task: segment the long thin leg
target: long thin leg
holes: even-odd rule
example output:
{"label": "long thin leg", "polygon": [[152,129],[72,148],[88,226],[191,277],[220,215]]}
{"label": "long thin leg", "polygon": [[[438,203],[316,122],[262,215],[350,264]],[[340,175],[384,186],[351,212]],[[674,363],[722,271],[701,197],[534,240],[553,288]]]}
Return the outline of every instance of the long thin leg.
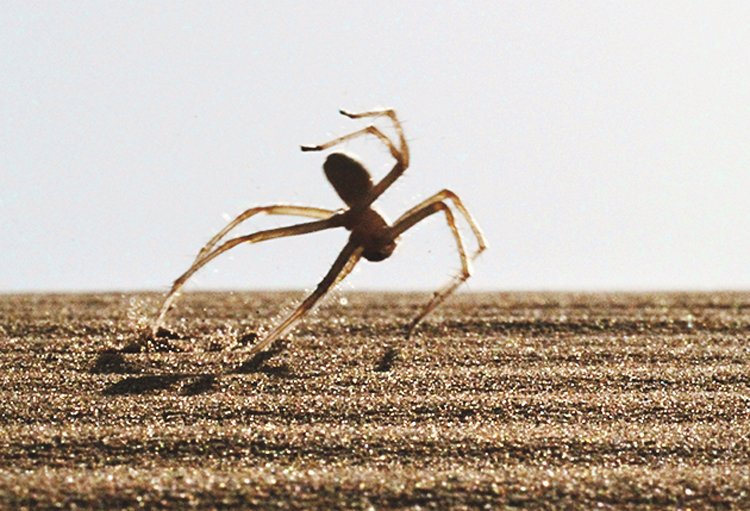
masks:
{"label": "long thin leg", "polygon": [[234,238],[225,242],[217,248],[196,260],[181,276],[176,279],[161,306],[157,317],[152,326],[152,335],[156,335],[157,331],[162,327],[164,319],[179,291],[189,278],[201,268],[221,254],[240,244],[247,243],[255,243],[272,239],[310,233],[318,231],[341,226],[341,216],[337,215],[328,219],[261,231],[251,234]]}
{"label": "long thin leg", "polygon": [[482,252],[487,248],[487,242],[481,229],[476,221],[463,203],[459,196],[450,190],[444,189],[418,204],[407,211],[396,220],[395,224],[397,224],[403,219],[413,214],[417,211],[433,203],[442,201],[447,199],[452,201],[455,206],[465,219],[469,225],[477,241],[478,249],[469,257],[472,261]]}
{"label": "long thin leg", "polygon": [[273,215],[278,215],[299,216],[311,218],[324,219],[331,217],[336,211],[321,208],[301,206],[285,205],[272,205],[268,206],[256,207],[248,209],[243,212],[230,222],[206,243],[201,249],[197,255],[194,262],[198,261],[206,254],[222,239],[233,229],[246,220],[257,214],[262,213]]}
{"label": "long thin leg", "polygon": [[354,113],[343,110],[338,111],[342,114],[352,119],[372,117],[380,117],[385,116],[389,117],[399,138],[399,150],[404,166],[408,167],[409,161],[409,148],[401,124],[394,109],[379,109],[377,110]]}
{"label": "long thin leg", "polygon": [[372,134],[379,138],[388,148],[396,163],[388,174],[372,188],[365,199],[353,209],[361,210],[367,208],[405,172],[409,165],[409,148],[400,122],[393,108],[357,113],[351,113],[340,109],[341,114],[353,119],[369,117],[389,117],[393,123],[397,135],[399,139],[399,148],[395,146],[391,140],[376,127],[372,125],[316,146],[302,146],[302,151],[317,151],[324,150],[341,143],[366,134]]}
{"label": "long thin leg", "polygon": [[352,272],[354,268],[361,258],[362,250],[351,257],[343,269],[336,278],[335,282],[331,285],[331,289],[335,288],[341,282]]}
{"label": "long thin leg", "polygon": [[363,249],[351,240],[344,247],[328,272],[320,282],[312,293],[299,305],[297,309],[293,312],[271,331],[265,338],[252,348],[248,355],[253,355],[262,350],[285,333],[309,310],[333,287],[341,281],[344,277],[350,273],[360,259]]}
{"label": "long thin leg", "polygon": [[399,150],[394,146],[392,142],[383,132],[373,125],[371,125],[356,131],[336,138],[321,144],[319,144],[314,146],[302,145],[301,150],[306,152],[311,151],[321,151],[342,143],[364,135],[371,134],[375,136],[383,142],[388,148],[392,156],[398,160],[401,156]]}
{"label": "long thin leg", "polygon": [[428,303],[407,327],[407,338],[409,337],[421,320],[441,303],[463,283],[471,276],[471,267],[470,260],[466,254],[462,237],[455,223],[454,215],[445,203],[437,201],[427,204],[405,216],[395,223],[392,229],[395,237],[401,234],[429,216],[439,211],[444,211],[447,222],[456,242],[461,263],[461,272],[455,276],[445,285],[436,292]]}

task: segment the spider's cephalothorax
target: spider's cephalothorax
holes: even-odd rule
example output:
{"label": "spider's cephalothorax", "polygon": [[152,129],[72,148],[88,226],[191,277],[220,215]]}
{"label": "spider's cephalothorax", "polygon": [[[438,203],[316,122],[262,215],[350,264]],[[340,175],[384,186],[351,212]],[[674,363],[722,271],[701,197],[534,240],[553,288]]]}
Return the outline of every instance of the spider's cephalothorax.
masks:
{"label": "spider's cephalothorax", "polygon": [[[362,257],[370,261],[381,261],[391,256],[401,234],[434,213],[443,212],[456,242],[461,264],[461,271],[433,296],[417,317],[408,325],[407,336],[411,333],[420,321],[471,275],[470,262],[487,247],[486,241],[478,225],[456,194],[446,188],[407,210],[390,226],[372,206],[373,202],[401,176],[409,166],[409,149],[400,123],[393,109],[385,109],[358,113],[340,112],[351,119],[388,117],[398,138],[396,144],[377,127],[371,125],[317,146],[302,146],[302,151],[321,151],[360,136],[370,134],[382,141],[396,161],[392,169],[379,182],[374,183],[368,170],[353,157],[340,153],[333,153],[328,156],[323,166],[327,178],[348,207],[341,211],[306,206],[276,205],[250,208],[239,215],[212,238],[198,253],[191,267],[175,280],[161,307],[158,315],[152,326],[152,336],[157,335],[172,304],[185,282],[197,271],[219,255],[238,245],[315,232],[326,229],[343,227],[352,232],[349,239],[330,269],[313,292],[298,307],[251,350],[250,354],[259,352],[286,332],[333,287],[347,276]],[[285,227],[259,231],[230,239],[216,246],[235,227],[258,213],[304,216],[316,220]],[[468,223],[477,240],[477,250],[467,257],[462,237],[456,225],[453,212],[446,201],[450,201]]]}
{"label": "spider's cephalothorax", "polygon": [[342,153],[334,153],[328,156],[323,166],[326,177],[339,195],[350,208],[344,215],[344,227],[352,232],[351,240],[364,248],[362,255],[365,259],[375,262],[387,259],[392,254],[396,247],[396,241],[387,222],[379,213],[369,206],[363,208],[358,205],[366,203],[367,198],[373,187],[371,175],[365,167],[354,158]]}

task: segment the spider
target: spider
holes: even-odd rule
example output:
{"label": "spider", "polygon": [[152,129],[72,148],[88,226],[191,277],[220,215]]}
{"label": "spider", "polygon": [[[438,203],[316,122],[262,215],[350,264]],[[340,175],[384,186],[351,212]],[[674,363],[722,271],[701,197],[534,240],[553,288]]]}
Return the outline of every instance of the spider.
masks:
{"label": "spider", "polygon": [[[166,315],[184,284],[194,273],[221,254],[241,244],[259,242],[277,238],[307,234],[327,229],[343,227],[352,233],[331,267],[312,293],[289,315],[252,348],[249,354],[258,353],[285,333],[330,290],[347,276],[362,257],[369,261],[378,262],[392,256],[400,235],[434,213],[443,212],[456,243],[461,265],[461,271],[434,294],[418,315],[408,325],[406,332],[408,338],[421,320],[443,301],[471,275],[471,261],[487,248],[487,244],[480,227],[455,193],[445,188],[403,213],[391,226],[372,206],[373,202],[385,192],[409,167],[409,149],[400,123],[393,108],[357,113],[340,110],[341,114],[351,119],[388,117],[399,140],[397,145],[373,124],[316,146],[301,146],[301,151],[322,151],[360,136],[374,135],[386,146],[396,163],[383,179],[374,184],[370,174],[363,164],[351,156],[338,152],[329,154],[323,166],[326,177],[347,207],[336,211],[322,208],[278,204],[248,209],[231,221],[202,247],[191,266],[175,280],[160,308],[156,319],[152,326],[152,337],[156,337],[161,329]],[[308,217],[316,220],[289,226],[259,231],[230,239],[217,246],[228,233],[244,221],[259,213]],[[477,241],[477,250],[468,257],[463,240],[455,222],[454,214],[445,200],[450,201],[468,223]]]}

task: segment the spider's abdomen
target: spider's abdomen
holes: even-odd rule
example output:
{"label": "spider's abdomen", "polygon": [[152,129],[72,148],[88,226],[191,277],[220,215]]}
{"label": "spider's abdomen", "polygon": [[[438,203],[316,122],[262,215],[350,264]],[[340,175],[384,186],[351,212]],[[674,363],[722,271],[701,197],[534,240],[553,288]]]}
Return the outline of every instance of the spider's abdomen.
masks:
{"label": "spider's abdomen", "polygon": [[362,256],[366,259],[374,262],[381,261],[391,256],[396,247],[396,240],[393,238],[391,228],[378,212],[372,209],[367,209],[352,220],[352,225],[346,227],[352,231],[351,238],[364,248]]}
{"label": "spider's abdomen", "polygon": [[367,260],[373,262],[377,262],[382,261],[390,257],[395,249],[396,245],[395,240],[386,245],[382,245],[374,249],[368,250],[366,248],[362,255]]}
{"label": "spider's abdomen", "polygon": [[323,166],[325,174],[327,178],[343,201],[349,206],[353,206],[365,198],[373,186],[372,179],[366,168],[359,162],[355,159],[342,153],[332,153],[327,158]]}

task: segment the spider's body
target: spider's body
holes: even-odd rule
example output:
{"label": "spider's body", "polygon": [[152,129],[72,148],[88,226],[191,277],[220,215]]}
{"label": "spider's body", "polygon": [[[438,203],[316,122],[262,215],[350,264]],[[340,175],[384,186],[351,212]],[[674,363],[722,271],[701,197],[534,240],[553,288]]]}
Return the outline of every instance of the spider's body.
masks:
{"label": "spider's body", "polygon": [[396,241],[392,235],[391,228],[382,216],[370,206],[364,207],[356,207],[360,204],[365,202],[373,187],[371,175],[361,163],[352,157],[342,153],[332,153],[326,160],[323,167],[327,178],[342,199],[351,208],[343,213],[343,226],[352,233],[350,239],[364,248],[362,255],[368,261],[377,262],[386,259],[391,256],[396,246]]}
{"label": "spider's body", "polygon": [[352,232],[350,237],[351,241],[358,244],[364,248],[362,255],[367,261],[376,262],[382,261],[390,257],[396,248],[397,240],[394,236],[391,228],[388,224],[378,212],[371,208],[368,208],[358,213],[356,216],[352,216],[352,225],[346,227]]}
{"label": "spider's body", "polygon": [[[323,166],[327,178],[348,208],[339,211],[303,206],[277,205],[251,208],[242,213],[211,239],[199,252],[190,268],[177,279],[165,299],[152,329],[153,335],[159,330],[170,307],[184,283],[197,271],[219,255],[240,244],[260,242],[281,237],[305,234],[331,228],[343,227],[352,232],[349,239],[329,271],[309,297],[293,312],[252,349],[251,353],[257,353],[285,333],[333,287],[347,276],[362,257],[370,261],[382,261],[392,255],[401,234],[434,213],[443,212],[456,242],[461,262],[461,272],[435,294],[422,311],[409,325],[407,335],[411,333],[418,323],[471,275],[470,261],[486,248],[486,242],[479,227],[458,196],[450,190],[442,190],[407,211],[391,225],[371,206],[375,200],[393,184],[409,166],[409,149],[395,111],[388,109],[354,114],[342,111],[343,115],[354,119],[388,117],[392,122],[398,138],[398,147],[378,128],[372,125],[317,146],[302,146],[302,151],[321,151],[356,137],[368,134],[374,135],[384,143],[396,161],[395,165],[385,177],[376,183],[362,163],[344,153],[333,153],[328,156]],[[233,238],[216,247],[227,233],[249,218],[261,212],[268,214],[293,215],[309,217],[317,220],[285,227],[261,231]],[[477,240],[478,247],[471,257],[467,256],[461,236],[456,226],[453,212],[445,203],[449,200],[469,224]]]}

